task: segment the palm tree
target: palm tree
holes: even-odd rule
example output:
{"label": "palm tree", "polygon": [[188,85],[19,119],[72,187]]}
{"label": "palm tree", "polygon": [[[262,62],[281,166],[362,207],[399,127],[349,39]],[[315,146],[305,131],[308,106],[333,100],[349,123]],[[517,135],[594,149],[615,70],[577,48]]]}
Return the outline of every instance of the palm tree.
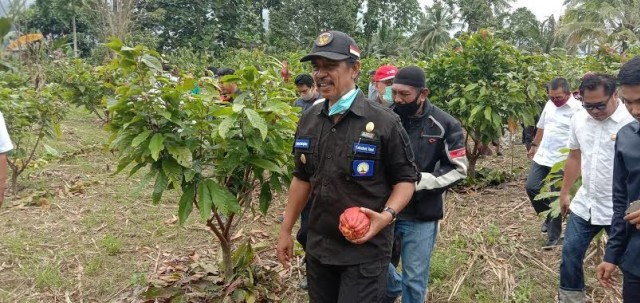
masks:
{"label": "palm tree", "polygon": [[450,32],[460,26],[454,22],[454,15],[444,6],[442,2],[436,0],[431,7],[426,6],[426,13],[418,26],[417,30],[411,38],[412,42],[412,48],[425,54],[431,54],[437,51],[447,43],[450,39]]}
{"label": "palm tree", "polygon": [[565,35],[568,48],[574,51],[580,48],[584,49],[588,53],[597,47],[602,46],[610,46],[622,53],[626,51],[629,45],[640,40],[640,0],[565,0],[565,4],[567,8],[560,27],[558,28],[557,35]]}
{"label": "palm tree", "polygon": [[391,56],[399,56],[407,50],[404,46],[407,38],[403,35],[401,30],[392,28],[385,22],[383,22],[373,38],[370,47],[370,54],[376,56],[388,57]]}
{"label": "palm tree", "polygon": [[511,4],[516,0],[444,0],[450,8],[457,7],[459,12],[458,16],[465,24],[468,32],[475,32],[481,28],[492,26],[496,18],[509,11]]}
{"label": "palm tree", "polygon": [[553,48],[560,47],[562,42],[563,38],[556,34],[557,30],[557,22],[553,14],[550,16],[540,24],[540,38],[541,36],[542,49],[544,53],[550,53]]}

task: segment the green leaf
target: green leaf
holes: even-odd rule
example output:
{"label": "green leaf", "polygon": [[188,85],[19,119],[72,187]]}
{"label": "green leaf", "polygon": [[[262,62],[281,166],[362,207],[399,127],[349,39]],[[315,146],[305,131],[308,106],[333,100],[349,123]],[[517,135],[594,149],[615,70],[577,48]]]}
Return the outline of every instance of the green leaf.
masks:
{"label": "green leaf", "polygon": [[234,125],[236,121],[235,120],[230,118],[225,118],[227,119],[222,120],[218,128],[218,132],[221,138],[225,139],[227,134]]}
{"label": "green leaf", "polygon": [[172,158],[164,158],[162,161],[162,169],[164,173],[168,178],[170,181],[180,183],[182,180],[182,166],[178,164],[176,160]]}
{"label": "green leaf", "polygon": [[150,130],[145,130],[138,135],[131,141],[131,145],[132,147],[136,147],[140,145],[143,142],[150,136],[151,132]]}
{"label": "green leaf", "polygon": [[152,158],[156,161],[158,160],[160,152],[164,149],[164,143],[163,145],[164,139],[162,135],[163,134],[156,133],[152,138],[149,144],[149,149],[151,153]]}
{"label": "green leaf", "polygon": [[143,178],[136,187],[133,191],[135,195],[139,194],[139,192],[147,187],[151,180],[155,177],[158,172],[158,171],[152,168]]}
{"label": "green leaf", "polygon": [[262,186],[260,194],[260,211],[264,214],[266,214],[270,205],[272,200],[272,196],[271,189],[268,182],[267,184],[266,182],[262,184]]}
{"label": "green leaf", "polygon": [[118,39],[113,39],[107,43],[106,44],[107,47],[113,50],[118,51],[123,47],[123,42]]}
{"label": "green leaf", "polygon": [[478,87],[478,84],[477,83],[474,83],[467,85],[464,90],[467,92],[468,92]]}
{"label": "green leaf", "polygon": [[206,179],[198,184],[198,204],[199,210],[202,220],[206,221],[211,217],[213,201],[212,198],[209,184],[214,183],[212,179]]}
{"label": "green leaf", "polygon": [[195,195],[195,184],[190,184],[185,190],[182,195],[179,204],[179,209],[178,213],[179,221],[180,225],[183,225],[186,221],[193,209],[193,203]]}
{"label": "green leaf", "polygon": [[151,69],[155,70],[156,71],[161,71],[162,69],[162,64],[159,59],[148,54],[146,54],[142,56],[141,61],[147,66]]}
{"label": "green leaf", "polygon": [[186,169],[188,170],[184,171],[184,178],[186,182],[191,182],[194,178],[196,174],[196,172],[192,169]]}
{"label": "green leaf", "polygon": [[484,107],[483,105],[476,105],[478,106],[474,107],[472,111],[471,110],[470,118],[472,118],[476,116]]}
{"label": "green leaf", "polygon": [[281,167],[275,163],[272,162],[268,160],[262,158],[258,158],[252,157],[248,159],[249,163],[250,163],[256,166],[265,170],[277,172],[282,172]]}
{"label": "green leaf", "polygon": [[244,106],[246,105],[234,103],[232,106],[233,113],[234,112],[239,112],[246,107]]}
{"label": "green leaf", "polygon": [[249,121],[252,126],[260,131],[263,140],[267,138],[268,132],[268,127],[266,122],[255,110],[249,109],[248,108],[244,111]]}
{"label": "green leaf", "polygon": [[185,167],[190,168],[192,165],[192,153],[190,149],[186,147],[182,146],[181,146],[170,145],[166,146],[167,150],[172,157],[181,165]]}
{"label": "green leaf", "polygon": [[226,188],[216,183],[211,180],[208,184],[211,196],[213,200],[213,204],[215,205],[216,209],[226,215],[230,215],[232,213],[239,213],[241,209],[239,204],[235,196],[229,192]]}
{"label": "green leaf", "polygon": [[492,108],[489,106],[485,108],[484,112],[484,116],[487,121],[487,122],[491,123],[492,115]]}
{"label": "green leaf", "polygon": [[43,144],[43,146],[47,154],[52,156],[55,157],[59,157],[60,155],[60,154],[57,150],[50,146],[46,144]]}
{"label": "green leaf", "polygon": [[167,187],[169,181],[166,175],[162,172],[161,172],[157,175],[152,196],[152,200],[154,204],[155,204],[159,203],[161,198],[164,191]]}
{"label": "green leaf", "polygon": [[559,191],[554,191],[552,192],[546,192],[538,194],[535,198],[535,200],[540,200],[552,198],[561,196]]}

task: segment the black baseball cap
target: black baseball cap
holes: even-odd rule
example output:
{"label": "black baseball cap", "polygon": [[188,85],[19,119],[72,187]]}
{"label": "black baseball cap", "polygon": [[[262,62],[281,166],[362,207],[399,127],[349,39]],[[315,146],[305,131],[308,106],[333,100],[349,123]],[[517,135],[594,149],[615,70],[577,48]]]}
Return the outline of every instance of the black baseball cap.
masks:
{"label": "black baseball cap", "polygon": [[315,39],[313,47],[309,54],[300,59],[300,62],[310,61],[314,57],[323,57],[332,60],[341,61],[349,58],[360,59],[360,50],[356,44],[355,40],[343,32],[337,31],[327,31],[322,33]]}

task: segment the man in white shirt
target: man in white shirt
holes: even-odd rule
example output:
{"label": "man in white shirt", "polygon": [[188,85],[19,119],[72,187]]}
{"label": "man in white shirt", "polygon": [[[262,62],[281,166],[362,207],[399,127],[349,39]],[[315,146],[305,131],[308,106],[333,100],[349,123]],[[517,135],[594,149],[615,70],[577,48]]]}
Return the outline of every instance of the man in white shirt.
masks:
{"label": "man in white shirt", "polygon": [[[540,192],[545,178],[556,163],[563,161],[567,157],[560,150],[566,147],[568,141],[571,117],[581,108],[581,102],[573,98],[567,79],[562,78],[556,78],[547,85],[547,93],[550,99],[545,106],[538,122],[536,134],[528,154],[529,158],[533,160],[525,186],[526,191],[536,212],[539,214],[550,209],[551,199],[544,199],[536,200],[535,198]],[[561,217],[552,218],[548,215],[542,227],[542,232],[547,232],[548,238],[543,248],[550,249],[557,245],[561,235],[562,221]]]}
{"label": "man in white shirt", "polygon": [[[578,111],[571,120],[570,136],[568,146],[570,150],[564,169],[564,178],[560,195],[561,211],[564,218],[570,212],[562,250],[562,259],[560,267],[560,283],[559,298],[562,303],[586,302],[583,261],[591,240],[603,229],[609,234],[613,212],[612,205],[612,191],[615,136],[621,128],[634,120],[619,100],[616,93],[616,79],[609,75],[591,74],[584,78],[580,87],[580,94],[583,98],[583,110]],[[570,201],[570,189],[581,174],[582,184],[572,201]]]}
{"label": "man in white shirt", "polygon": [[4,196],[6,188],[7,172],[7,153],[14,148],[9,137],[8,133],[2,113],[0,111],[0,207],[4,201]]}

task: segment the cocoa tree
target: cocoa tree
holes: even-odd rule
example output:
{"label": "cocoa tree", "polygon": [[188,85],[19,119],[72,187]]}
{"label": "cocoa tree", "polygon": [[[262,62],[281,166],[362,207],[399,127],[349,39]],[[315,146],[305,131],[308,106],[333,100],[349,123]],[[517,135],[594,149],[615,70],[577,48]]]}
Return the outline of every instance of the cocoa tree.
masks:
{"label": "cocoa tree", "polygon": [[[116,86],[114,101],[108,108],[113,115],[107,127],[112,133],[111,147],[119,152],[118,172],[128,169],[130,176],[143,168],[148,170],[141,181],[142,186],[154,182],[152,198],[154,203],[159,203],[165,190],[182,189],[178,210],[179,221],[183,224],[194,210],[215,235],[222,251],[224,276],[229,280],[234,278],[234,264],[232,260],[232,230],[245,214],[259,210],[265,214],[272,201],[274,193],[282,191],[290,181],[291,145],[298,116],[288,102],[294,98],[293,91],[282,86],[277,67],[265,68],[260,73],[253,65],[238,69],[235,75],[226,76],[224,81],[235,82],[240,90],[233,103],[223,103],[217,100],[216,79],[184,77],[175,84],[162,72],[159,54],[142,46],[128,47],[116,40],[107,44],[116,54],[109,66]],[[192,95],[191,90],[197,82],[202,91]],[[253,199],[253,192],[259,192],[257,199]]]}
{"label": "cocoa tree", "polygon": [[62,95],[63,89],[56,83],[47,84],[40,87],[35,87],[27,80],[26,75],[7,72],[0,74],[0,111],[4,115],[9,133],[15,148],[9,153],[8,164],[12,172],[11,179],[11,191],[15,196],[18,192],[18,181],[21,174],[25,172],[36,158],[39,150],[43,145],[43,139],[61,136],[60,124],[67,110]]}
{"label": "cocoa tree", "polygon": [[535,76],[527,70],[530,66],[526,65],[525,58],[513,47],[496,38],[485,29],[476,34],[463,36],[453,42],[448,49],[437,55],[427,66],[428,84],[432,91],[431,100],[445,109],[460,121],[467,134],[467,156],[469,160],[469,175],[474,177],[476,164],[481,155],[480,144],[486,145],[499,139],[506,124],[513,132],[517,127],[517,121],[522,121],[526,125],[534,125],[534,116],[538,110],[535,100],[540,99],[543,93]]}

